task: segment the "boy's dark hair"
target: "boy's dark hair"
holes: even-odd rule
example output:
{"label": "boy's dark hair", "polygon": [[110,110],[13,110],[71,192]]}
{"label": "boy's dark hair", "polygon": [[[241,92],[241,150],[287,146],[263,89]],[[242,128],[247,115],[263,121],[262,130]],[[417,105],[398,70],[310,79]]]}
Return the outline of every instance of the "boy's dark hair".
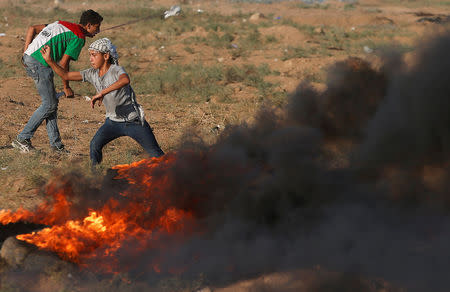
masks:
{"label": "boy's dark hair", "polygon": [[103,18],[102,16],[95,11],[90,9],[85,11],[81,14],[79,24],[83,25],[87,25],[89,23],[95,25],[95,24],[99,24],[102,22]]}

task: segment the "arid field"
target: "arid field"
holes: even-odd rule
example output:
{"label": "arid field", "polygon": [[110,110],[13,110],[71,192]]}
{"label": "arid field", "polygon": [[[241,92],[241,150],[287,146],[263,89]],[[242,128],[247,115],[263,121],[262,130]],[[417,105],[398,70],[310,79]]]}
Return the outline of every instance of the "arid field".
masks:
{"label": "arid field", "polygon": [[[139,257],[153,261],[168,252],[166,263],[181,265],[183,272],[163,272],[153,266],[152,274],[138,272],[143,264],[114,274],[78,273],[76,269],[59,264],[36,270],[13,266],[0,257],[0,291],[376,291],[450,291],[444,280],[449,269],[448,256],[450,217],[450,105],[449,74],[450,2],[443,0],[266,1],[186,0],[180,2],[160,0],[110,0],[100,1],[0,0],[0,210],[13,212],[21,208],[32,211],[48,200],[49,193],[71,184],[75,198],[89,194],[89,201],[97,195],[103,199],[120,193],[111,175],[115,166],[141,161],[149,157],[136,142],[127,137],[118,138],[103,149],[104,159],[99,173],[91,173],[89,163],[89,142],[104,120],[104,106],[91,109],[89,98],[97,93],[89,83],[70,82],[75,98],[60,97],[57,124],[69,154],[61,154],[51,151],[44,123],[31,140],[37,151],[21,153],[10,145],[40,103],[40,96],[20,63],[27,26],[62,20],[77,22],[82,11],[93,8],[104,17],[100,34],[88,39],[78,61],[71,63],[71,71],[90,68],[87,46],[99,37],[108,37],[117,47],[120,65],[129,73],[132,86],[160,145],[169,158],[167,168],[127,170],[130,177],[150,176],[174,185],[161,187],[149,186],[154,192],[169,193],[175,207],[194,215],[196,226],[178,251],[153,251]],[[174,5],[181,6],[181,13],[166,18],[162,15]],[[123,260],[128,250],[116,257],[123,266],[130,263]],[[62,81],[55,76],[57,92],[62,91]],[[154,199],[143,199],[135,204],[155,203]]]}

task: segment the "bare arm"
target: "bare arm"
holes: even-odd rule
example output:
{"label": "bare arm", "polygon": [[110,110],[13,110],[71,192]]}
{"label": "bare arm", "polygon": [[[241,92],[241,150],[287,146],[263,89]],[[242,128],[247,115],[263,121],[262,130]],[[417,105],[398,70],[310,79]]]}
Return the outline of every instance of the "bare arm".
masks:
{"label": "bare arm", "polygon": [[24,50],[23,49],[24,53],[27,49],[29,45],[37,34],[38,34],[44,29],[46,25],[44,24],[41,24],[37,25],[29,26],[29,27],[26,33],[25,39]]}
{"label": "bare arm", "polygon": [[119,79],[108,87],[104,89],[92,98],[91,102],[91,106],[93,109],[95,104],[98,100],[98,105],[100,106],[105,95],[115,90],[117,90],[129,84],[130,80],[128,75],[124,73],[119,76]]}
{"label": "bare arm", "polygon": [[82,77],[80,72],[70,72],[56,63],[51,57],[51,51],[50,47],[46,45],[41,49],[41,53],[44,59],[47,63],[53,70],[55,73],[61,77],[63,81],[82,81]]}
{"label": "bare arm", "polygon": [[[60,66],[67,72],[69,72],[69,66],[71,58],[69,55],[66,54],[65,53],[59,63]],[[70,87],[68,80],[71,80],[69,79],[67,80],[63,79],[63,84],[64,90],[66,97],[73,97],[74,94],[71,88]]]}

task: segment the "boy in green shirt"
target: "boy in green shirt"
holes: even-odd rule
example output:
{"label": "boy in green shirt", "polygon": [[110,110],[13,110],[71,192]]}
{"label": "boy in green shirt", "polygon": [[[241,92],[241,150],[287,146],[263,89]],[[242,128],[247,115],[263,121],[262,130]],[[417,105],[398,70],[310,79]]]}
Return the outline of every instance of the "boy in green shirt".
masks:
{"label": "boy in green shirt", "polygon": [[[24,54],[22,59],[26,72],[34,81],[42,100],[41,104],[32,115],[22,131],[12,143],[13,147],[18,149],[22,152],[29,152],[33,147],[31,143],[31,139],[37,129],[44,120],[46,120],[46,126],[51,148],[56,151],[61,152],[68,152],[62,143],[57,124],[57,111],[58,101],[53,80],[54,74],[52,70],[43,58],[41,52],[41,48],[48,46],[52,48],[52,58],[64,68],[68,70],[70,60],[77,60],[82,49],[85,43],[85,37],[94,37],[100,30],[100,26],[103,19],[98,13],[92,10],[88,10],[83,12],[80,18],[79,24],[72,23],[60,20],[46,25],[45,24],[30,26],[25,37],[25,43]],[[69,85],[68,81],[63,80],[64,88],[64,92],[67,97],[73,97],[73,92]]]}

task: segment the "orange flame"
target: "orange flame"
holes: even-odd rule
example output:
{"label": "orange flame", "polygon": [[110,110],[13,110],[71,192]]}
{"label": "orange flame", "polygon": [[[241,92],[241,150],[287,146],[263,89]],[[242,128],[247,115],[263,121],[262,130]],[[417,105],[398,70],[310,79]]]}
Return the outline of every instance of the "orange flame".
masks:
{"label": "orange flame", "polygon": [[[84,266],[89,266],[89,262],[95,261],[97,266],[103,262],[105,263],[104,272],[116,272],[120,270],[115,257],[117,252],[122,248],[125,241],[133,240],[137,252],[157,247],[158,234],[164,233],[169,234],[182,233],[188,231],[185,223],[193,218],[193,212],[179,209],[171,205],[171,200],[160,200],[160,196],[155,198],[152,194],[155,190],[163,190],[168,180],[163,176],[154,177],[152,172],[156,169],[160,170],[169,167],[175,160],[175,155],[167,155],[160,158],[154,158],[133,163],[129,165],[118,165],[114,167],[118,174],[115,179],[126,179],[130,187],[120,194],[126,198],[120,201],[111,198],[98,210],[89,209],[86,218],[73,218],[73,205],[67,198],[74,196],[69,185],[58,186],[51,181],[45,192],[53,197],[53,201],[45,203],[34,212],[20,209],[15,212],[7,211],[0,212],[0,223],[5,224],[22,221],[44,224],[52,226],[36,232],[18,235],[17,239],[22,240],[35,245],[42,249],[54,251],[62,258]],[[152,267],[157,273],[161,271],[159,263],[152,263]]]}

